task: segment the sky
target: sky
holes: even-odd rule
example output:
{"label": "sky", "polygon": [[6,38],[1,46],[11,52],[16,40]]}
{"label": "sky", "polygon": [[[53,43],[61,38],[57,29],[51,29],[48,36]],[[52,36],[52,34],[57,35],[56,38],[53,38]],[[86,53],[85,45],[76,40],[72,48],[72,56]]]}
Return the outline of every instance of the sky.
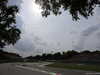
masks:
{"label": "sky", "polygon": [[32,56],[44,54],[42,53],[49,53],[53,52],[53,53],[57,52],[61,52],[65,51],[65,52],[69,50],[74,50],[78,51],[87,50],[93,51],[94,50],[100,50],[100,8],[98,7],[97,6],[94,10],[94,15],[89,17],[90,18],[86,19],[80,16],[81,19],[77,21],[73,21],[71,16],[68,11],[65,11],[61,13],[63,14],[56,16],[51,14],[51,15],[46,18],[42,17],[41,15],[41,11],[42,11],[39,7],[39,6],[35,4],[34,0],[9,0],[9,5],[18,5],[18,6],[20,10],[18,14],[16,16],[16,25],[21,31],[22,32],[20,36],[21,37],[14,46],[12,45],[8,45],[3,49],[6,51],[20,54],[21,56],[26,57],[32,55]]}

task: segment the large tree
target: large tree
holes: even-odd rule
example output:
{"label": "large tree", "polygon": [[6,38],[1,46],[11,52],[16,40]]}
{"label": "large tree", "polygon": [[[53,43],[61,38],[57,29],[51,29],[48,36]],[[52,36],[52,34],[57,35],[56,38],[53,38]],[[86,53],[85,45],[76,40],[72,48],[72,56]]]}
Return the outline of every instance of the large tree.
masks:
{"label": "large tree", "polygon": [[80,20],[79,15],[79,14],[87,19],[89,19],[87,18],[91,15],[93,15],[94,6],[95,7],[99,5],[100,7],[100,0],[35,0],[35,3],[39,4],[41,8],[43,11],[41,12],[42,14],[42,16],[46,17],[52,13],[55,15],[58,15],[62,13],[62,8],[65,12],[66,11],[68,10],[72,16],[72,19],[77,21],[79,18]]}
{"label": "large tree", "polygon": [[16,29],[16,25],[13,24],[16,24],[15,18],[17,13],[18,13],[19,10],[17,6],[13,5],[14,6],[11,6],[7,4],[8,2],[8,0],[0,0],[0,48],[4,48],[4,46],[11,44],[15,45],[14,44],[18,41],[16,40],[20,39],[20,35],[21,31],[17,28]]}

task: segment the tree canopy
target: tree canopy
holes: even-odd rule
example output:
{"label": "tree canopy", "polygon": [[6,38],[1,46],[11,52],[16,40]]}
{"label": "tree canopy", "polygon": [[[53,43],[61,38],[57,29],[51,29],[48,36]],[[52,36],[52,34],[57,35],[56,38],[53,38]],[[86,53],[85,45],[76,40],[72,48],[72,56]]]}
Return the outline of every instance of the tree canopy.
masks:
{"label": "tree canopy", "polygon": [[[14,59],[19,58],[23,58],[18,54],[14,53],[10,53],[5,51],[1,49],[0,50],[0,60],[9,60],[14,57],[17,57]],[[11,57],[11,58],[9,57],[10,55]]]}
{"label": "tree canopy", "polygon": [[93,11],[96,6],[99,6],[100,8],[100,0],[35,0],[35,3],[40,5],[40,7],[42,10],[41,14],[42,14],[43,17],[46,17],[52,13],[55,15],[60,15],[62,12],[61,8],[65,11],[67,11],[67,9],[72,16],[72,19],[77,21],[78,20],[80,19],[79,14],[85,18],[88,19],[88,18],[91,14],[92,16],[94,12]]}
{"label": "tree canopy", "polygon": [[[93,51],[89,50],[79,51],[73,50],[69,50],[67,51],[65,52],[64,50],[61,54],[61,52],[52,53],[54,54],[49,53],[45,54],[47,53],[44,53],[41,55],[32,56],[26,57],[26,59],[38,61],[42,61],[40,60],[45,61],[51,61],[60,62],[58,61],[63,62],[71,61],[75,61],[79,62],[80,60],[80,62],[84,61],[82,58],[86,59],[84,58],[88,59],[87,58],[89,59],[90,56],[90,59],[92,54],[93,59],[91,61],[89,60],[84,60],[89,62],[93,61],[95,62],[95,59],[99,61],[96,62],[100,61],[98,59],[100,56],[100,51],[98,50]],[[94,55],[94,56],[93,57],[93,55]]]}
{"label": "tree canopy", "polygon": [[19,10],[17,6],[13,5],[11,5],[11,6],[7,4],[8,2],[8,0],[0,0],[0,48],[4,48],[4,46],[11,44],[15,45],[14,44],[18,41],[16,40],[20,39],[20,35],[21,31],[17,28],[16,29],[16,25],[13,24],[16,24],[15,18],[17,13],[18,13]]}

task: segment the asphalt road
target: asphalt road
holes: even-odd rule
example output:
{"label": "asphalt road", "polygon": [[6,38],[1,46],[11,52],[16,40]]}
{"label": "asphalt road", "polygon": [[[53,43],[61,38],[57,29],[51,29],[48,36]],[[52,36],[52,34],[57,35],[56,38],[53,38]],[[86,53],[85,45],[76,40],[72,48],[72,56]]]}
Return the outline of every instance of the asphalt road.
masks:
{"label": "asphalt road", "polygon": [[52,68],[41,66],[46,63],[38,63],[40,64],[29,65],[25,67],[20,65],[23,65],[21,64],[16,65],[6,64],[0,64],[0,75],[61,75],[59,74],[64,75],[100,75],[100,73],[95,72],[83,71],[78,70],[64,69]]}
{"label": "asphalt road", "polygon": [[14,66],[10,64],[0,64],[0,75],[50,75],[48,74],[47,74],[40,72],[35,71],[22,68]]}

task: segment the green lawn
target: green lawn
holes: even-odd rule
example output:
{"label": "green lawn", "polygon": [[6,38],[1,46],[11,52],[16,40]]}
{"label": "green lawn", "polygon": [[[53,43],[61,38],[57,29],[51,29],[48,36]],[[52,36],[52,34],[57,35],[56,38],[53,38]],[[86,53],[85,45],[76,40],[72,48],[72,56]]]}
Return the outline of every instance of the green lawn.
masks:
{"label": "green lawn", "polygon": [[91,64],[87,65],[83,65],[73,64],[61,63],[53,63],[45,66],[50,67],[60,68],[69,69],[73,69],[80,70],[93,71],[100,72],[100,65],[96,66],[98,65],[91,65],[93,64],[89,65]]}

